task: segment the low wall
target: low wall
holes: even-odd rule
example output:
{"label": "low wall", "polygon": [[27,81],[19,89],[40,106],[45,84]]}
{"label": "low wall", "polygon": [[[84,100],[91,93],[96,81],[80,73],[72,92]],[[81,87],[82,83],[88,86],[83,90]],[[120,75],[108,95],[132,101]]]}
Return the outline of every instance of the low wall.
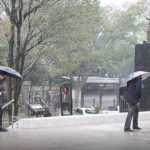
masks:
{"label": "low wall", "polygon": [[[96,125],[105,124],[120,123],[124,123],[126,118],[127,113],[120,113],[116,114],[99,114],[91,115],[67,116],[52,117],[38,118],[27,118],[21,119],[13,124],[13,126],[8,127],[11,128],[16,129],[19,128],[29,129],[38,128],[47,128],[58,127],[69,126],[86,125]],[[144,121],[150,120],[150,112],[140,112],[139,116],[139,120]]]}

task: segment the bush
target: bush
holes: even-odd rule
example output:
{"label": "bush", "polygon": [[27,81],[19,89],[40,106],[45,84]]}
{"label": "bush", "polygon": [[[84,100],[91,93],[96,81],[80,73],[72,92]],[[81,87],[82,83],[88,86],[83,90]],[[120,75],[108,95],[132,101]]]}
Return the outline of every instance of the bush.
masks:
{"label": "bush", "polygon": [[97,105],[93,105],[94,110],[95,114],[99,114],[103,109],[102,105],[96,104]]}

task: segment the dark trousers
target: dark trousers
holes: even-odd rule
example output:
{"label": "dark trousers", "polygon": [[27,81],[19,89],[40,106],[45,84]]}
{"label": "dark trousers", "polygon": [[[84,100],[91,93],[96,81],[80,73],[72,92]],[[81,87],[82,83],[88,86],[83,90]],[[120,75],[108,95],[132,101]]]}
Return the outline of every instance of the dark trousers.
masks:
{"label": "dark trousers", "polygon": [[133,120],[133,124],[132,124],[134,129],[134,127],[138,127],[138,119],[139,109],[139,105],[133,105],[135,106],[128,105],[128,114],[126,118],[124,129],[126,130],[130,129],[132,118]]}
{"label": "dark trousers", "polygon": [[0,108],[0,127],[2,127],[2,119],[3,111],[1,107]]}

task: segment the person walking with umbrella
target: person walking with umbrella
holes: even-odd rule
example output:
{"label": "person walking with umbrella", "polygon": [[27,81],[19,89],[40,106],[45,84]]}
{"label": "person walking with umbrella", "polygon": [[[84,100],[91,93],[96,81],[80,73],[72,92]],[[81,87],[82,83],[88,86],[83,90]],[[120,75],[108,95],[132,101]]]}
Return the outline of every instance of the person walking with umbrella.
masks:
{"label": "person walking with umbrella", "polygon": [[140,102],[142,95],[142,88],[144,88],[144,86],[142,80],[142,74],[139,74],[139,75],[135,73],[136,74],[131,74],[134,76],[129,76],[129,79],[127,81],[127,91],[125,95],[125,99],[127,100],[128,108],[128,112],[125,123],[124,127],[124,131],[127,132],[133,132],[136,130],[133,130],[129,127],[131,126],[131,122],[133,119],[133,129],[141,130],[141,129],[138,125],[138,120],[139,108]]}
{"label": "person walking with umbrella", "polygon": [[3,107],[4,94],[4,90],[3,85],[5,81],[7,76],[15,78],[20,78],[21,80],[22,76],[21,77],[20,73],[13,69],[9,67],[1,66],[0,67],[0,132],[4,132],[8,131],[7,129],[2,126],[2,120],[3,112],[2,105]]}
{"label": "person walking with umbrella", "polygon": [[2,105],[4,97],[4,91],[3,84],[6,78],[6,74],[4,73],[0,73],[0,132],[5,132],[8,130],[2,127],[2,118],[3,112]]}

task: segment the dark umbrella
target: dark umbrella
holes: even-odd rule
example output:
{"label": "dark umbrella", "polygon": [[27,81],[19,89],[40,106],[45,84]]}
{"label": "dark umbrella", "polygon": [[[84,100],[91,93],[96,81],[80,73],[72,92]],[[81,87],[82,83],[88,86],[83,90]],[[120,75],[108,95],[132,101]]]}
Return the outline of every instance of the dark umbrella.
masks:
{"label": "dark umbrella", "polygon": [[4,66],[0,66],[0,73],[5,73],[7,76],[15,78],[22,78],[21,74],[15,70],[9,67]]}
{"label": "dark umbrella", "polygon": [[144,80],[148,78],[149,76],[150,78],[150,72],[141,71],[138,71],[134,72],[128,75],[126,82],[127,80],[127,82],[132,80],[140,76],[142,77],[142,80]]}

